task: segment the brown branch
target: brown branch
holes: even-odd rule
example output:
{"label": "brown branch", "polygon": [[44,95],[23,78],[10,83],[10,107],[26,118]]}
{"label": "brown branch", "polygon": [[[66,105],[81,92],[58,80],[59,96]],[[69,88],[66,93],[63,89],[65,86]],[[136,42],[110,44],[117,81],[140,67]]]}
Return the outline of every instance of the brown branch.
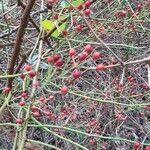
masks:
{"label": "brown branch", "polygon": [[[21,67],[24,63],[26,60],[28,55],[29,56],[31,52],[30,50],[29,54],[28,52],[25,57],[23,57],[16,69],[15,73],[18,73]],[[40,29],[31,17],[32,16],[29,16],[29,20],[33,26],[34,28],[35,26],[35,28],[39,33],[40,31]],[[24,10],[26,7],[26,5],[20,0],[18,0],[18,5],[22,7]],[[51,44],[48,39],[45,39],[45,40],[47,44],[47,45],[51,47]]]}
{"label": "brown branch", "polygon": [[23,56],[17,67],[16,66],[15,74],[17,74],[24,63],[24,61],[25,63],[28,56],[29,56],[32,51],[31,49],[27,54],[23,55]]}
{"label": "brown branch", "polygon": [[[28,21],[30,14],[32,8],[35,2],[35,0],[28,0],[28,3],[23,13],[19,28],[18,30],[16,39],[14,47],[12,51],[12,54],[11,59],[9,63],[8,70],[8,74],[11,75],[13,74],[16,61],[18,58],[19,53],[21,48],[21,43],[22,43],[25,30],[26,26],[27,28]],[[9,78],[11,79],[8,79],[7,86],[11,88],[12,86],[13,78]]]}
{"label": "brown branch", "polygon": [[[39,33],[40,31],[40,29],[39,28],[31,17],[32,16],[29,16],[29,20],[36,29]],[[18,5],[22,7],[24,10],[26,6],[21,0],[20,0],[18,0]],[[46,39],[45,40],[49,47],[50,46],[51,48],[51,43]]]}

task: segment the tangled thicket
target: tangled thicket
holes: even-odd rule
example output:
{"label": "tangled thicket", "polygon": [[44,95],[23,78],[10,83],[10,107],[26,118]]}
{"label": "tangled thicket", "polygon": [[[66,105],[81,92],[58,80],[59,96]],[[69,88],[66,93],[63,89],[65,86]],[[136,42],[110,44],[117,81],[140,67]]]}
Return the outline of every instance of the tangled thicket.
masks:
{"label": "tangled thicket", "polygon": [[0,3],[0,149],[15,150],[48,150],[52,149],[61,150],[78,150],[82,149],[87,150],[150,150],[150,48],[150,19],[150,0],[47,0],[2,0]]}

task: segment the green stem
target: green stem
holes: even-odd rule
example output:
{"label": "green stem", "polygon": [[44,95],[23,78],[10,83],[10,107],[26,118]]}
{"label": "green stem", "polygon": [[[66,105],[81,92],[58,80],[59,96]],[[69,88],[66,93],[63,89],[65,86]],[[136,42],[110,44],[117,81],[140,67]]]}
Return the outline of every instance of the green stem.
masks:
{"label": "green stem", "polygon": [[[18,77],[22,74],[15,74],[11,75],[4,75],[0,76],[0,79],[4,79],[11,78]],[[24,75],[28,74],[30,72],[25,72]]]}
{"label": "green stem", "polygon": [[[111,43],[106,43],[107,46],[118,47],[123,47],[135,49],[142,49],[146,47],[138,47],[130,45],[125,44]],[[73,39],[68,39],[69,41],[73,41],[74,42],[87,44],[98,45],[103,45],[100,43],[96,42],[84,41]],[[63,38],[59,38],[61,40],[65,40]]]}
{"label": "green stem", "polygon": [[[89,150],[87,148],[71,140],[59,135],[54,132],[50,130],[46,127],[43,127],[43,129],[55,136],[61,139],[74,145],[84,150]],[[42,125],[40,122],[33,118],[32,118],[38,125]]]}
{"label": "green stem", "polygon": [[49,147],[50,148],[51,148],[58,150],[62,150],[52,145],[44,143],[40,141],[30,140],[32,139],[27,139],[28,142],[39,144],[45,146]]}
{"label": "green stem", "polygon": [[17,143],[18,137],[18,132],[17,130],[15,137],[13,144],[13,150],[16,150]]}
{"label": "green stem", "polygon": [[[124,106],[133,107],[137,107],[150,106],[150,103],[145,103],[137,104],[139,103],[135,104],[130,104],[115,102],[116,101],[103,100],[95,98],[90,97],[85,95],[79,94],[72,91],[69,91],[69,93],[77,96],[85,98],[86,97],[90,100],[97,101],[98,102],[107,103],[119,105]],[[57,85],[52,82],[49,83],[59,88]]]}
{"label": "green stem", "polygon": [[22,132],[22,137],[20,145],[19,150],[24,150],[25,143],[26,139],[26,135],[28,126],[28,124],[30,117],[30,109],[31,105],[30,104],[27,110],[26,117],[26,119],[24,124],[24,128]]}
{"label": "green stem", "polygon": [[[127,139],[119,137],[102,136],[100,135],[95,134],[91,134],[81,131],[71,128],[62,126],[54,125],[43,125],[39,122],[38,121],[38,125],[32,124],[28,124],[29,127],[38,127],[36,128],[40,127],[38,128],[43,127],[54,128],[63,129],[69,131],[70,131],[81,134],[85,135],[89,137],[94,137],[102,139],[111,140],[123,141],[133,143],[133,144],[137,142],[135,141],[134,141]],[[5,125],[13,126],[17,126],[16,124],[8,123],[2,123],[4,124],[0,124],[0,126],[7,126]],[[142,142],[142,145],[148,145],[150,144],[146,143]]]}
{"label": "green stem", "polygon": [[5,102],[3,104],[0,108],[0,116],[6,107],[8,103],[11,98],[11,92],[9,93],[7,98],[5,98]]}

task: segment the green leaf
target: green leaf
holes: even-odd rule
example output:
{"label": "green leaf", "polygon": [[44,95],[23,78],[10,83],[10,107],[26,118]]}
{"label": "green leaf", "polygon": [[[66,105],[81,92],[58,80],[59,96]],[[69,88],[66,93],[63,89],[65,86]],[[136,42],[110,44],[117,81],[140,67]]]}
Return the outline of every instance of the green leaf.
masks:
{"label": "green leaf", "polygon": [[60,36],[61,32],[65,30],[66,26],[66,22],[65,21],[62,25],[61,23],[61,26],[58,26],[58,23],[67,17],[65,16],[60,16],[58,19],[58,21],[54,21],[54,22],[50,20],[45,19],[44,21],[41,21],[41,25],[45,31],[50,31],[54,29],[56,26],[57,28],[51,35],[52,37],[57,38]]}
{"label": "green leaf", "polygon": [[67,23],[63,23],[62,25],[58,27],[56,31],[51,34],[51,36],[56,38],[60,36],[58,35],[62,34],[60,33],[65,30],[66,24]]}
{"label": "green leaf", "polygon": [[77,7],[85,2],[82,0],[74,0],[70,3],[74,6]]}
{"label": "green leaf", "polygon": [[41,25],[43,28],[43,29],[48,31],[53,29],[54,27],[55,29],[55,24],[51,21],[46,19],[43,21],[41,21]]}
{"label": "green leaf", "polygon": [[[78,6],[83,4],[85,2],[82,0],[71,0],[70,2],[74,7],[78,7]],[[65,1],[62,1],[61,4],[62,7],[65,8],[70,6],[70,4]]]}

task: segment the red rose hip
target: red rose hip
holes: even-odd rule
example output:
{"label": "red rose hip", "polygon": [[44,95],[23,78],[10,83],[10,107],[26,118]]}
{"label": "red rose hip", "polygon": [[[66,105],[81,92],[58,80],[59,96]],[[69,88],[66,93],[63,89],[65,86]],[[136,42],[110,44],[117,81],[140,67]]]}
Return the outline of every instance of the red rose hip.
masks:
{"label": "red rose hip", "polygon": [[88,53],[91,53],[93,49],[91,45],[89,44],[84,47],[84,51]]}
{"label": "red rose hip", "polygon": [[75,55],[76,54],[76,50],[74,48],[70,48],[69,50],[69,54],[71,57]]}
{"label": "red rose hip", "polygon": [[92,58],[93,60],[97,60],[101,57],[101,53],[96,51],[96,52],[93,53]]}
{"label": "red rose hip", "polygon": [[75,70],[72,74],[73,78],[76,79],[80,77],[81,75],[81,73],[77,70]]}
{"label": "red rose hip", "polygon": [[62,95],[66,95],[68,92],[68,88],[66,86],[62,86],[64,87],[61,87],[60,92]]}

